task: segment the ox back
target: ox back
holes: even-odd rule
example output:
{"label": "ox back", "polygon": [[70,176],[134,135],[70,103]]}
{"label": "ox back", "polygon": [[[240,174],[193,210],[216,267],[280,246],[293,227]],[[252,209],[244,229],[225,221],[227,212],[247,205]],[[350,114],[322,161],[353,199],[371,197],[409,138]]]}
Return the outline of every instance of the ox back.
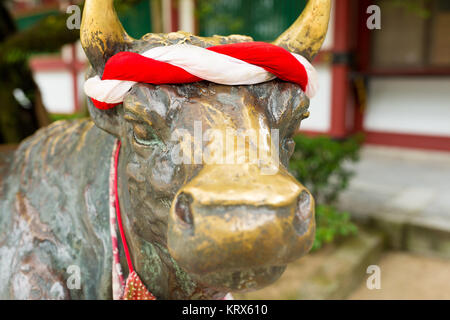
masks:
{"label": "ox back", "polygon": [[[291,176],[286,167],[293,148],[292,134],[306,116],[309,101],[297,85],[275,80],[248,87],[200,83],[181,86],[160,87],[138,84],[130,91],[122,107],[107,111],[89,106],[92,120],[57,122],[24,141],[16,152],[0,166],[0,299],[107,299],[112,297],[112,253],[109,225],[109,172],[115,136],[122,140],[121,160],[119,164],[118,190],[124,215],[124,226],[137,273],[158,299],[198,299],[223,298],[228,291],[255,290],[274,282],[282,273],[286,265],[308,252],[314,237],[314,202],[308,190]],[[262,175],[261,163],[227,166],[214,165],[176,166],[168,155],[175,145],[168,135],[177,128],[186,128],[188,133],[195,137],[195,123],[199,119],[206,128],[217,129],[222,133],[232,128],[261,130],[265,135],[264,142],[254,150],[266,149],[273,144],[269,129],[281,129],[282,152],[276,158],[268,157],[269,163],[282,161],[274,175]],[[228,36],[198,37],[188,33],[148,34],[138,41],[129,37],[120,23],[111,0],[86,0],[80,34],[80,40],[91,65],[90,76],[102,74],[106,61],[119,51],[143,52],[153,47],[184,43],[206,48],[216,45],[253,41],[249,36]],[[327,31],[331,5],[331,0],[310,0],[297,20],[274,43],[311,61],[320,48]],[[203,150],[221,150],[218,137],[203,146]],[[256,140],[238,148],[239,154],[245,155],[249,145],[257,146]],[[159,108],[167,102],[169,108]],[[78,275],[80,287],[74,278]]]}
{"label": "ox back", "polygon": [[[109,212],[108,189],[109,170],[114,140],[112,136],[97,128],[92,121],[87,119],[74,121],[59,121],[46,128],[40,130],[21,144],[12,159],[4,161],[0,176],[0,299],[111,299],[111,269],[112,253],[109,226]],[[66,271],[80,270],[81,282],[79,288],[68,289],[67,282],[72,275]]]}

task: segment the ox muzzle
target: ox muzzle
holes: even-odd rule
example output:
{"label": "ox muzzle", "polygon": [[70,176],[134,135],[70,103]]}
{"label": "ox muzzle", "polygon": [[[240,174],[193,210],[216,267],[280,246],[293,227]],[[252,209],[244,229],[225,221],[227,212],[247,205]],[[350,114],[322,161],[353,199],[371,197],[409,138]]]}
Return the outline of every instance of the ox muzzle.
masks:
{"label": "ox muzzle", "polygon": [[311,248],[315,235],[314,201],[308,190],[298,182],[282,167],[276,174],[268,175],[262,174],[260,168],[251,164],[227,165],[205,166],[190,182],[180,189],[172,204],[169,220],[168,239],[169,251],[178,264],[198,281],[214,287],[235,291],[243,291],[260,288],[273,282],[281,276],[287,264],[307,253]]}

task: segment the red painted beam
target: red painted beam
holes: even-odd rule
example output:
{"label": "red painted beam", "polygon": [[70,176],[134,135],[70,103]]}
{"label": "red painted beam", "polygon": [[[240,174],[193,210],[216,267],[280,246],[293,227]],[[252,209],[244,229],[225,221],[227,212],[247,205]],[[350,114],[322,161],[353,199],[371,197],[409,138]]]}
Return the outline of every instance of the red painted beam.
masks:
{"label": "red painted beam", "polygon": [[[53,70],[58,71],[62,71],[67,70],[71,66],[65,62],[59,57],[35,57],[31,58],[29,63],[32,70],[35,71],[51,71]],[[78,71],[82,70],[86,67],[85,63],[80,61],[76,61],[75,66]]]}
{"label": "red painted beam", "polygon": [[309,137],[324,136],[328,136],[328,134],[327,132],[311,130],[303,130],[301,129],[295,132],[297,133],[294,134],[301,134],[305,135]]}
{"label": "red painted beam", "polygon": [[[450,151],[450,137],[442,136],[397,133],[373,131],[365,131],[364,133],[365,137],[364,144],[390,146],[395,147],[408,148],[432,150],[445,151]],[[295,134],[303,134],[310,137],[322,136],[323,135],[328,135],[327,132],[316,131],[312,130],[303,130],[299,129]]]}
{"label": "red painted beam", "polygon": [[414,148],[432,150],[450,151],[450,137],[441,136],[425,135],[410,134],[394,133],[384,132],[370,131],[366,131],[365,134],[365,143],[370,144],[410,148]]}

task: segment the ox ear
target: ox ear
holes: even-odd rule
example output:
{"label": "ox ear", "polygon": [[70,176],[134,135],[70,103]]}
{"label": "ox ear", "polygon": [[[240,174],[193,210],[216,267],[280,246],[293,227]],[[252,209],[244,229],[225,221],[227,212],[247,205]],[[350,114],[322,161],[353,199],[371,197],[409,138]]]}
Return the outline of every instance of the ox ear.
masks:
{"label": "ox ear", "polygon": [[92,120],[93,120],[97,127],[119,138],[120,130],[120,122],[119,120],[121,116],[122,105],[115,106],[114,108],[106,110],[101,110],[96,108],[90,99],[88,99],[88,109]]}
{"label": "ox ear", "polygon": [[[122,109],[122,105],[118,105],[113,108],[106,110],[101,110],[95,107],[91,99],[87,96],[87,108],[92,119],[97,127],[117,137],[119,136],[120,130],[120,123],[119,119]],[[89,79],[97,74],[93,67],[91,65],[86,72],[85,79]]]}

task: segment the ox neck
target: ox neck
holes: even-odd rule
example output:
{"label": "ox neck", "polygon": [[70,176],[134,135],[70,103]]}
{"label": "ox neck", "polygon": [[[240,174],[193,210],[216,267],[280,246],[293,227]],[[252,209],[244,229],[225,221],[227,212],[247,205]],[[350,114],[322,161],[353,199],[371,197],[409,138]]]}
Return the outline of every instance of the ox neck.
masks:
{"label": "ox neck", "polygon": [[[121,299],[126,288],[128,282],[136,283],[136,278],[140,281],[138,274],[142,277],[142,285],[151,283],[158,297],[164,299],[228,299],[231,297],[227,293],[203,286],[193,281],[171,258],[164,246],[156,242],[150,242],[132,233],[128,233],[128,242],[125,233],[126,231],[127,219],[123,220],[119,199],[124,186],[122,184],[124,179],[118,179],[121,142],[117,140],[114,147],[111,161],[110,180],[110,209],[111,235],[113,251],[113,297],[117,299]],[[146,252],[152,254],[165,255],[156,260],[167,261],[172,261],[159,266],[150,266],[147,259],[136,261],[134,266],[132,261],[131,252]],[[119,251],[122,253],[122,258],[125,256],[129,273],[127,281],[125,282],[122,275],[122,266]],[[168,268],[167,272],[173,275],[168,277],[158,272],[162,268]],[[119,250],[119,242],[116,233],[116,220],[119,231],[122,245]],[[155,297],[145,289],[149,294],[150,299]],[[185,288],[185,290],[179,290],[179,288]],[[188,283],[190,288],[186,288]],[[194,283],[194,288],[190,286]],[[178,293],[173,296],[173,292]],[[129,243],[131,247],[127,247]]]}
{"label": "ox neck", "polygon": [[114,202],[116,217],[120,234],[125,255],[129,271],[130,274],[134,272],[134,269],[128,247],[124,231],[121,214],[118,192],[118,163],[121,146],[120,140],[117,140],[114,155],[114,164],[113,171],[114,169],[113,177],[114,181],[113,184]]}
{"label": "ox neck", "polygon": [[[121,145],[121,143],[118,139],[114,147],[111,167],[110,182],[110,222],[113,257],[112,279],[113,283],[113,296],[114,300],[156,300],[155,296],[149,292],[137,274],[134,270],[124,232],[121,216],[118,193],[118,162]],[[117,237],[115,231],[115,223],[117,221],[124,251],[126,258],[129,271],[128,277],[126,283],[124,281],[121,269],[119,251]]]}

